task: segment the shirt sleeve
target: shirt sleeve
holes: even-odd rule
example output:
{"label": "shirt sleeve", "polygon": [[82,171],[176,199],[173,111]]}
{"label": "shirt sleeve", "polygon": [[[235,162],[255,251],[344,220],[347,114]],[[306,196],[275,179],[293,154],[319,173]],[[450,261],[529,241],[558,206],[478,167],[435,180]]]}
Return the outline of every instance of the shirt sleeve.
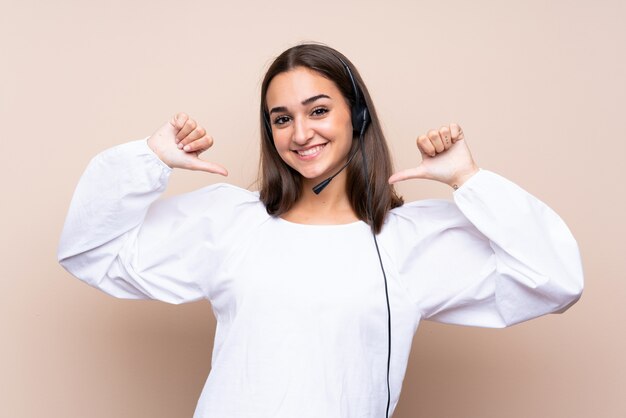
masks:
{"label": "shirt sleeve", "polygon": [[453,193],[454,201],[432,199],[415,202],[394,210],[396,227],[403,230],[392,251],[397,261],[398,275],[424,319],[451,324],[501,328],[522,322],[545,314],[563,312],[578,300],[583,290],[583,273],[578,245],[564,221],[548,206],[512,182],[491,171],[481,169]]}
{"label": "shirt sleeve", "polygon": [[159,198],[166,188],[172,170],[149,148],[147,138],[118,145],[102,152],[92,158],[80,179],[71,201],[57,250],[57,259],[66,270],[79,279],[115,297],[131,299],[154,299],[176,304],[208,298],[211,277],[215,274],[224,251],[218,239],[229,219],[222,219],[227,211],[214,196],[221,185],[213,185],[188,193],[166,198]]}

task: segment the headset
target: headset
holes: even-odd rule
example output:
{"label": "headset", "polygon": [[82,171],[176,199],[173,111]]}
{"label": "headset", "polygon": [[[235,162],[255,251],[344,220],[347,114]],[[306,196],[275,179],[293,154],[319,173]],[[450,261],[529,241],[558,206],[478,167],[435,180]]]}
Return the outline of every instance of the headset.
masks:
{"label": "headset", "polygon": [[[363,151],[363,136],[365,131],[371,120],[369,115],[369,111],[362,93],[357,85],[349,67],[343,59],[337,57],[344,67],[350,79],[355,96],[354,104],[351,107],[351,118],[354,132],[359,134],[359,145]],[[335,174],[313,187],[313,191],[318,194],[329,184],[332,179],[347,167],[356,153],[356,149],[351,155],[344,166],[341,167]],[[273,135],[270,120],[267,111],[263,111],[263,115],[265,128],[268,139],[273,140]],[[369,183],[367,186],[369,191]],[[371,215],[371,210],[369,214]]]}
{"label": "headset", "polygon": [[[363,161],[363,174],[366,182],[367,198],[367,215],[379,260],[380,265],[384,280],[387,307],[388,317],[388,345],[387,368],[387,393],[388,397],[386,409],[386,418],[389,418],[390,398],[390,390],[389,375],[391,352],[391,315],[386,274],[383,264],[375,232],[374,231],[371,188],[369,179],[367,161],[364,146],[364,134],[371,120],[369,111],[364,96],[358,87],[350,68],[344,60],[338,56],[335,57],[342,63],[351,81],[355,97],[355,100],[351,107],[351,116],[354,133],[358,133],[359,146],[348,159],[345,165],[333,175],[312,188],[317,195],[329,184],[331,180],[347,167],[360,148]],[[272,130],[268,113],[264,110],[264,124],[268,138],[273,141]]]}

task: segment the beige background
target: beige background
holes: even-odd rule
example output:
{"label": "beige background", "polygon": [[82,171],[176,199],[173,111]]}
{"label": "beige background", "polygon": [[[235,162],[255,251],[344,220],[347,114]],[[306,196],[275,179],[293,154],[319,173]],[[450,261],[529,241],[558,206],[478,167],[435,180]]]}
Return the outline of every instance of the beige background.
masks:
{"label": "beige background", "polygon": [[[586,290],[580,302],[563,315],[551,315],[500,331],[425,323],[418,330],[395,418],[510,417],[626,417],[625,309],[626,283],[624,199],[626,71],[626,3],[622,1],[464,1],[238,2],[131,0],[108,2],[0,0],[0,96],[2,191],[2,248],[0,376],[0,417],[190,417],[209,369],[215,322],[207,302],[179,306],[114,299],[69,276],[55,261],[56,246],[73,190],[89,159],[102,149],[149,135],[177,111],[186,111],[207,127],[217,144],[203,156],[229,167],[231,183],[246,187],[255,181],[258,147],[257,111],[260,82],[269,62],[284,49],[306,39],[324,42],[344,52],[358,66],[373,96],[400,169],[420,161],[413,140],[421,133],[454,121],[461,125],[478,164],[506,176],[545,201],[563,217],[580,243],[586,276]],[[222,179],[208,174],[175,170],[166,195],[185,192]],[[433,197],[451,198],[451,188],[423,180],[401,185],[406,200]]]}

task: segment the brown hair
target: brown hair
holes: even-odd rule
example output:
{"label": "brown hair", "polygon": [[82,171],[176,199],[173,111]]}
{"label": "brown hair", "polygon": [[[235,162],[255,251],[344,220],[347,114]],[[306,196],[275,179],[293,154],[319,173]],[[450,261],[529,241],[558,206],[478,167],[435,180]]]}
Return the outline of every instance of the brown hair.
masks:
{"label": "brown hair", "polygon": [[[371,121],[365,132],[363,140],[372,198],[372,223],[367,217],[367,193],[362,156],[355,156],[347,167],[347,176],[346,189],[352,208],[360,219],[373,226],[375,233],[379,233],[388,210],[403,205],[403,200],[388,182],[393,170],[389,151],[373,104],[367,89],[354,65],[343,55],[330,47],[319,44],[301,44],[288,49],[278,56],[270,66],[262,82],[260,110],[261,137],[260,174],[260,198],[270,215],[278,216],[288,211],[300,197],[302,190],[302,178],[300,174],[285,163],[278,153],[271,137],[266,130],[266,117],[268,110],[266,106],[266,97],[268,86],[275,76],[298,67],[304,67],[315,71],[325,78],[333,81],[352,108],[356,99],[352,83],[342,61],[348,66],[368,108]],[[358,133],[354,133],[350,155],[359,147]]]}

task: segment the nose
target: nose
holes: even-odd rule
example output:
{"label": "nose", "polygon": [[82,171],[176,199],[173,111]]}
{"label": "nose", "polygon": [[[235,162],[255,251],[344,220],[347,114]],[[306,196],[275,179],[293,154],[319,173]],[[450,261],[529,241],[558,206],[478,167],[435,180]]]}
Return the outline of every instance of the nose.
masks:
{"label": "nose", "polygon": [[306,118],[294,118],[294,127],[292,141],[296,144],[303,145],[310,141],[313,137],[313,129],[310,127]]}

